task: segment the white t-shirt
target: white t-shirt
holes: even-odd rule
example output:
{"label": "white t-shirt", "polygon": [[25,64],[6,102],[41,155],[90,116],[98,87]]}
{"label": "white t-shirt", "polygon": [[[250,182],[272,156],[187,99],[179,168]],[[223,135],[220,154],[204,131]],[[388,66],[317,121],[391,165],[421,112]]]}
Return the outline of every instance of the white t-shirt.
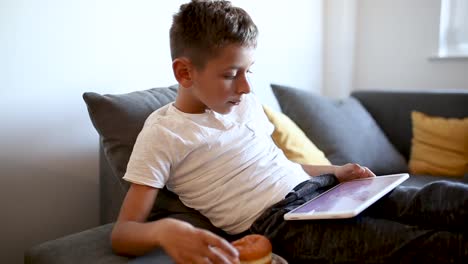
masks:
{"label": "white t-shirt", "polygon": [[148,118],[136,141],[124,179],[131,182],[161,188],[166,185],[169,190],[177,194],[184,204],[201,212],[216,226],[231,234],[240,233],[248,229],[255,220],[270,206],[281,200],[298,184],[310,178],[300,165],[289,161],[282,152],[274,143],[271,137],[274,128],[264,113],[261,105],[253,95],[249,94],[227,115],[222,115],[210,110],[200,114],[189,114],[181,112],[171,103],[153,112]]}

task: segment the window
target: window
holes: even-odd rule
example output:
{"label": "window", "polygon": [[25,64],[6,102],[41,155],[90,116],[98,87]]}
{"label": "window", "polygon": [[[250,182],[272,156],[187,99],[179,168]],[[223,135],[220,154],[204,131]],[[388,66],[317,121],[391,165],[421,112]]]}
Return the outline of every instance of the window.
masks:
{"label": "window", "polygon": [[441,0],[440,30],[439,33],[439,44],[438,57],[468,57],[468,0]]}

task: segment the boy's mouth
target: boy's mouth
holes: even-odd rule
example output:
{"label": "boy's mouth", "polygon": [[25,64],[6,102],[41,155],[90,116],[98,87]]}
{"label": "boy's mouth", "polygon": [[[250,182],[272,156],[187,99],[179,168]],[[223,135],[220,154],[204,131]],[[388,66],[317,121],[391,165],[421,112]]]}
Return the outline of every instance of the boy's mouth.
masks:
{"label": "boy's mouth", "polygon": [[239,105],[241,101],[229,101],[229,103],[235,105]]}

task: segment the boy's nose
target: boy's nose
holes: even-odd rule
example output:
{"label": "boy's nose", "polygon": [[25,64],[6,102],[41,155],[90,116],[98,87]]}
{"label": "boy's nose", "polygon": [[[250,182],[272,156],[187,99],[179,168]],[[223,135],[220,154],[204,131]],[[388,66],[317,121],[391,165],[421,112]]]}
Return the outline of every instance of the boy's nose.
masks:
{"label": "boy's nose", "polygon": [[246,94],[250,93],[251,88],[250,87],[250,83],[248,79],[244,77],[244,78],[241,79],[237,86],[237,93],[242,94]]}

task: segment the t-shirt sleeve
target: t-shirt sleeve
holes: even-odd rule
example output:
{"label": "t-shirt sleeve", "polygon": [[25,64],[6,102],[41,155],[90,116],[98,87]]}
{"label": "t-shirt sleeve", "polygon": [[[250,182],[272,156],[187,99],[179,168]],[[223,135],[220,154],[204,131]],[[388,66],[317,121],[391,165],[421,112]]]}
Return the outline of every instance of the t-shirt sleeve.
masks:
{"label": "t-shirt sleeve", "polygon": [[144,127],[138,136],[128,163],[126,172],[123,179],[130,182],[150,186],[156,188],[163,188],[165,185],[169,177],[171,168],[175,161],[170,145],[172,134],[159,125],[150,125],[152,126]]}

